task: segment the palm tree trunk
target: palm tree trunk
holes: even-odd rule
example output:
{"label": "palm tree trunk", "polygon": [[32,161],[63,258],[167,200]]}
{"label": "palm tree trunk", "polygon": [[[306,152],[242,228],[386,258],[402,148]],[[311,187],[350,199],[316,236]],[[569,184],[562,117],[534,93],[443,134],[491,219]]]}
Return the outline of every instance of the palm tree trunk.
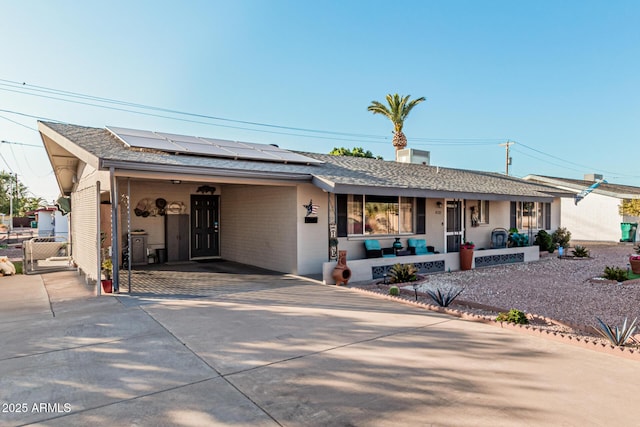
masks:
{"label": "palm tree trunk", "polygon": [[403,132],[399,131],[394,133],[394,137],[393,138],[392,143],[396,150],[396,152],[401,149],[404,149],[407,145],[407,139]]}

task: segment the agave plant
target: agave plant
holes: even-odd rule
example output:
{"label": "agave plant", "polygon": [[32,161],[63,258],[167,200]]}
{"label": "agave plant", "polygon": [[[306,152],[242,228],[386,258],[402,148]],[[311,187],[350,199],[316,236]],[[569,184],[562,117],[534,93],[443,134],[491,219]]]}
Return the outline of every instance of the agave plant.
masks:
{"label": "agave plant", "polygon": [[609,341],[613,346],[624,346],[626,342],[630,339],[636,329],[637,325],[636,324],[637,318],[633,320],[630,324],[627,324],[627,317],[620,328],[617,326],[613,327],[607,324],[602,320],[600,318],[596,317],[599,323],[596,327],[593,328],[597,333]]}
{"label": "agave plant", "polygon": [[576,257],[581,258],[585,258],[590,256],[590,251],[584,246],[578,245],[577,244],[572,252],[572,254]]}
{"label": "agave plant", "polygon": [[442,292],[440,288],[434,289],[436,290],[428,289],[427,288],[426,292],[432,299],[436,304],[442,307],[448,307],[462,292],[464,288],[451,287]]}
{"label": "agave plant", "polygon": [[389,270],[389,274],[391,283],[402,283],[416,281],[417,279],[417,270],[414,265],[410,263],[406,264],[401,264],[397,263]]}

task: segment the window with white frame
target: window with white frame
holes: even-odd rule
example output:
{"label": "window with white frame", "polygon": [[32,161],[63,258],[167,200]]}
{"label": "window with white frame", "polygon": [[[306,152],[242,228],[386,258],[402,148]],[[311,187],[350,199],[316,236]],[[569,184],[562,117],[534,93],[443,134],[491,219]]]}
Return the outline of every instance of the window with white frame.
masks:
{"label": "window with white frame", "polygon": [[551,203],[535,202],[511,202],[511,226],[521,230],[525,229],[548,230],[550,229],[551,209]]}
{"label": "window with white frame", "polygon": [[481,224],[489,224],[489,201],[487,200],[479,200],[477,204],[477,209],[478,223]]}
{"label": "window with white frame", "polygon": [[471,226],[476,227],[482,224],[489,224],[489,202],[485,200],[478,200],[475,205],[470,206],[471,222]]}

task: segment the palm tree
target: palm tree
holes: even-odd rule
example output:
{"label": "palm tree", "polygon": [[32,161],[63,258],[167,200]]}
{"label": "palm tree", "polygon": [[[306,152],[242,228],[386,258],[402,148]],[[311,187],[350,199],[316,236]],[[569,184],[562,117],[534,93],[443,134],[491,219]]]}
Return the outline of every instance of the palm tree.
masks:
{"label": "palm tree", "polygon": [[423,97],[409,101],[410,95],[400,97],[397,93],[393,95],[389,94],[385,97],[389,107],[377,101],[373,101],[367,110],[375,114],[382,114],[391,120],[394,125],[394,130],[393,145],[397,151],[406,147],[407,143],[407,139],[402,131],[404,122],[410,111],[418,104],[427,99]]}

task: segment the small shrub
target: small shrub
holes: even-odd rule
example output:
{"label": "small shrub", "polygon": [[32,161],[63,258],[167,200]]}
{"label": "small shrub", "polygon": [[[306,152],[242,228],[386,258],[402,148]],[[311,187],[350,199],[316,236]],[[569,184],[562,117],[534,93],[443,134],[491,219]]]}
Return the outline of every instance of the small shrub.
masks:
{"label": "small shrub", "polygon": [[389,289],[389,294],[393,296],[398,296],[400,293],[400,291],[398,287],[396,286],[391,286]]}
{"label": "small shrub", "polygon": [[432,299],[435,303],[441,307],[448,307],[460,294],[464,290],[461,288],[451,287],[444,291],[439,288],[435,290],[429,289],[426,292]]}
{"label": "small shrub", "polygon": [[623,324],[620,328],[617,326],[613,327],[607,324],[599,318],[595,317],[598,321],[598,325],[593,328],[597,333],[609,341],[613,346],[624,346],[627,341],[631,338],[637,326],[636,324],[637,318],[632,321],[628,326],[626,317]]}
{"label": "small shrub", "polygon": [[506,322],[518,324],[528,324],[529,322],[527,318],[525,313],[519,310],[515,309],[510,309],[509,313],[500,312],[496,318],[496,322]]}
{"label": "small shrub", "polygon": [[511,232],[508,238],[509,246],[512,247],[525,247],[529,245],[529,238],[527,234],[515,232]]}
{"label": "small shrub", "polygon": [[555,249],[555,246],[553,242],[552,236],[545,231],[541,229],[536,235],[535,239],[534,244],[539,246],[539,251],[548,251],[549,253],[553,253]]}
{"label": "small shrub", "polygon": [[396,264],[390,269],[389,274],[391,283],[402,283],[416,281],[417,279],[417,270],[413,264],[409,263],[410,264]]}
{"label": "small shrub", "polygon": [[572,249],[572,254],[576,257],[581,258],[585,258],[590,256],[590,251],[584,246],[578,245],[577,244],[573,250]]}
{"label": "small shrub", "polygon": [[552,241],[555,247],[568,247],[571,237],[571,233],[567,229],[563,227],[559,227],[557,230],[552,233]]}
{"label": "small shrub", "polygon": [[622,282],[629,279],[628,275],[628,271],[617,267],[610,267],[606,266],[604,270],[603,278],[610,280],[614,280],[618,282]]}

